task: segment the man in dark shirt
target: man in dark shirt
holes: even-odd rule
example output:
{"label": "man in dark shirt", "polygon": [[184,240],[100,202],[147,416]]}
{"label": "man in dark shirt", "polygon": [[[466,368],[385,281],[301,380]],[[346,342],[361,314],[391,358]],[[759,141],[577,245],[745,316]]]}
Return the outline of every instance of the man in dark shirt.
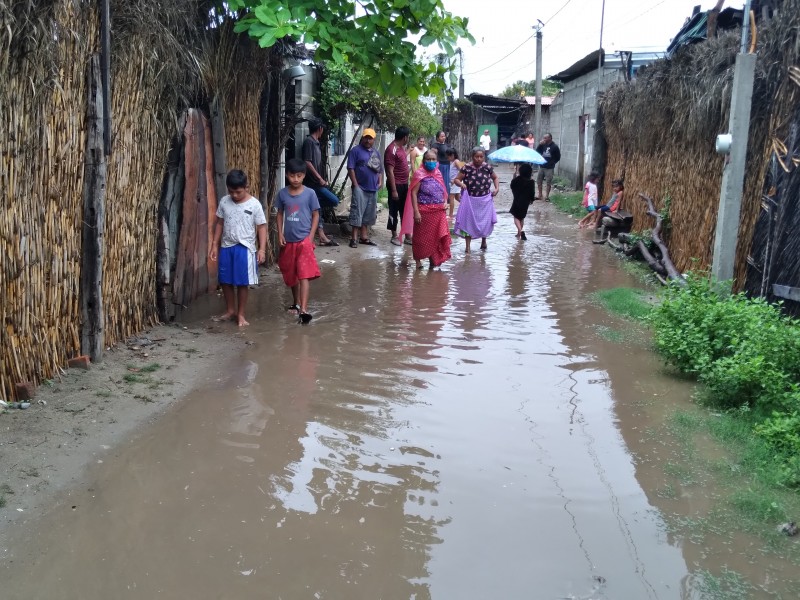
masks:
{"label": "man in dark shirt", "polygon": [[[551,189],[554,170],[555,166],[560,160],[560,149],[552,140],[551,133],[545,133],[541,143],[536,147],[536,151],[547,161],[544,165],[541,165],[537,176],[538,194],[537,199],[543,199],[549,202],[549,196]],[[546,193],[542,197],[542,192],[543,182],[546,183]]]}
{"label": "man in dark shirt", "polygon": [[451,179],[449,171],[450,169],[450,163],[447,157],[447,150],[449,147],[446,141],[446,135],[444,131],[438,131],[430,147],[437,152],[437,158],[439,165],[439,170],[441,173],[446,186],[450,186]]}
{"label": "man in dark shirt", "polygon": [[[323,133],[324,125],[321,120],[310,120],[309,125],[309,134],[304,141],[302,151],[302,157],[306,164],[306,174],[303,184],[314,191],[322,208],[331,208],[337,206],[341,200],[327,187],[328,183],[325,178],[325,169],[322,163],[322,155],[319,140]],[[338,243],[328,238],[324,232],[323,219],[319,218],[318,229],[320,244],[324,246],[338,246]]]}
{"label": "man in dark shirt", "polygon": [[387,227],[391,232],[391,243],[398,246],[402,245],[402,240],[398,240],[396,234],[398,223],[402,221],[404,206],[408,190],[409,176],[409,164],[405,148],[409,141],[410,131],[406,126],[400,126],[395,133],[395,139],[387,147],[384,153],[384,165],[389,195],[388,203],[389,215]]}

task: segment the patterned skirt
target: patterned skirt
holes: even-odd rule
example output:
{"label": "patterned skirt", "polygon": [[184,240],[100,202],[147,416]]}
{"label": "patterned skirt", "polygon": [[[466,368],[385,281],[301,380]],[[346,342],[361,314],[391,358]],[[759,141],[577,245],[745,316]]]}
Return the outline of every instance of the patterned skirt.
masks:
{"label": "patterned skirt", "polygon": [[412,244],[413,256],[415,260],[430,259],[434,266],[438,266],[451,258],[450,247],[451,240],[446,217],[445,204],[424,204],[419,206],[422,221],[414,224]]}

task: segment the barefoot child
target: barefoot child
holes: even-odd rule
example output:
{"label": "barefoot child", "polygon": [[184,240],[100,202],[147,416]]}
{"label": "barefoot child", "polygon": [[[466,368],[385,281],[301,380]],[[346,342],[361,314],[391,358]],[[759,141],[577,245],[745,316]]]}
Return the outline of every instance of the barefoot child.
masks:
{"label": "barefoot child", "polygon": [[582,204],[587,213],[578,223],[579,227],[582,228],[587,227],[588,223],[596,218],[594,213],[598,204],[598,193],[597,182],[599,179],[599,174],[593,171],[589,175],[588,179],[584,187],[584,195]]}
{"label": "barefoot child", "polygon": [[514,222],[517,228],[516,238],[522,240],[528,239],[523,229],[524,225],[524,221],[529,207],[535,197],[535,185],[532,176],[532,166],[527,163],[522,163],[519,167],[519,175],[512,180],[510,185],[513,195],[513,200],[512,205],[509,211],[514,217]]}
{"label": "barefoot child", "polygon": [[[246,173],[240,170],[233,170],[228,173],[226,180],[228,195],[221,199],[216,214],[217,219],[213,242],[209,250],[209,259],[216,262],[219,257],[218,280],[222,287],[227,311],[215,319],[220,320],[237,320],[240,327],[249,325],[245,318],[245,310],[248,294],[248,286],[258,284],[258,273],[257,264],[262,264],[265,260],[266,238],[266,217],[259,201],[250,195]],[[258,238],[258,249],[256,249],[256,238]]]}
{"label": "barefoot child", "polygon": [[624,195],[624,182],[620,179],[616,179],[612,181],[612,195],[609,201],[605,204],[597,207],[595,213],[595,218],[594,227],[598,230],[602,225],[602,218],[606,216],[615,219],[621,219],[617,212],[621,207]]}
{"label": "barefoot child", "polygon": [[454,215],[455,202],[460,202],[461,196],[461,189],[452,182],[465,164],[459,159],[457,151],[453,148],[448,148],[446,155],[450,162],[450,181],[446,182],[449,187],[449,218],[452,219]]}
{"label": "barefoot child", "polygon": [[279,192],[275,204],[277,208],[277,231],[281,248],[278,264],[286,284],[292,290],[293,304],[288,310],[298,313],[300,323],[308,324],[313,316],[306,311],[309,297],[310,281],[321,276],[314,253],[313,237],[318,225],[320,206],[315,192],[303,185],[306,169],[305,163],[299,159],[289,159],[286,164],[286,175],[290,185]]}

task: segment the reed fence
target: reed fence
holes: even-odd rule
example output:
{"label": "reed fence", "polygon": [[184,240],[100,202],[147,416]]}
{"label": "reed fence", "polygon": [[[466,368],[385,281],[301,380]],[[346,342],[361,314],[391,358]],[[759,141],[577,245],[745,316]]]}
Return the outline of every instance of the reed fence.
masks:
{"label": "reed fence", "polygon": [[[619,83],[609,89],[602,99],[603,133],[608,144],[603,195],[609,197],[612,179],[625,178],[626,208],[634,215],[635,230],[647,230],[651,224],[644,205],[636,199],[639,192],[652,196],[661,210],[669,199],[669,228],[664,235],[677,268],[682,271],[708,268],[711,263],[720,187],[725,157],[715,153],[714,146],[716,135],[727,131],[735,57],[739,50],[741,32],[733,31],[696,45],[680,49],[672,59],[665,59],[641,69],[633,83]],[[735,288],[743,289],[772,146],[771,122],[792,108],[776,101],[776,91],[787,75],[787,48],[798,45],[796,32],[800,26],[800,0],[785,0],[779,17],[762,23],[758,31],[757,62],[747,160],[735,273]]]}
{"label": "reed fence", "polygon": [[[196,218],[191,226],[198,230],[191,253],[206,252],[211,207],[216,203],[214,169],[210,167],[207,113],[214,98],[223,106],[228,166],[246,170],[257,194],[260,177],[259,97],[264,85],[283,64],[276,52],[257,49],[245,38],[234,34],[228,21],[213,0],[187,0],[169,5],[153,0],[111,0],[111,153],[107,156],[102,247],[102,321],[104,345],[113,345],[157,321],[157,298],[160,285],[172,285],[180,232],[173,231],[172,256],[165,259],[167,282],[157,272],[157,255],[163,239],[159,211],[168,171],[179,164],[183,176],[183,131],[190,109],[195,108],[203,129],[202,143],[193,147],[203,156],[201,191],[209,195],[205,218]],[[82,352],[82,242],[90,67],[101,48],[98,2],[91,0],[0,0],[0,163],[0,315],[3,321],[0,367],[0,398],[15,399],[15,382],[37,382],[58,376],[67,359]],[[200,271],[183,300],[205,292],[214,280],[202,256],[192,258]],[[180,205],[169,222],[178,229],[183,225]]]}

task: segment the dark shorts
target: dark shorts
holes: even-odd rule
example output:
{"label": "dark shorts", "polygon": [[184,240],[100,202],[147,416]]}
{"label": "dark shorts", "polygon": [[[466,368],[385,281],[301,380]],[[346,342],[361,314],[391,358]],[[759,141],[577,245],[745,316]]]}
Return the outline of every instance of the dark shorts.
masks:
{"label": "dark shorts", "polygon": [[246,286],[258,284],[258,269],[255,253],[245,246],[238,244],[237,245],[220,249],[218,256],[218,282],[223,285]]}
{"label": "dark shorts", "polygon": [[314,246],[307,237],[299,242],[287,242],[285,246],[281,249],[278,264],[284,279],[285,284],[289,287],[293,287],[298,284],[300,280],[305,279],[312,280],[318,278],[321,274],[314,253]]}
{"label": "dark shorts", "polygon": [[537,176],[537,182],[540,186],[544,180],[549,186],[552,182],[554,173],[554,169],[548,169],[540,167]]}
{"label": "dark shorts", "polygon": [[387,225],[387,229],[393,232],[395,232],[403,217],[403,211],[408,191],[408,184],[397,184],[396,186],[398,194],[397,200],[392,200],[391,193],[388,202],[389,215]]}

